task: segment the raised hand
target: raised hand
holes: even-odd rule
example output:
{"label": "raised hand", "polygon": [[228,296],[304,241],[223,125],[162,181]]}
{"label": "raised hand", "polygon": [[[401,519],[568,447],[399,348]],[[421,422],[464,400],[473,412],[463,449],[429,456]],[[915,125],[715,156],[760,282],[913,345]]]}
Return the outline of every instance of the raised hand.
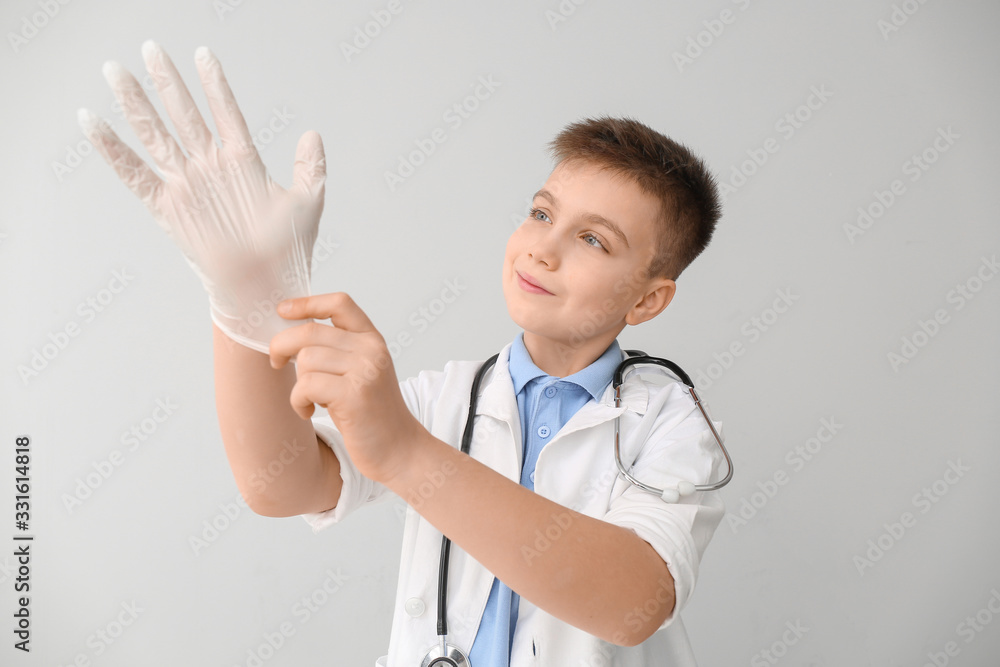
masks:
{"label": "raised hand", "polygon": [[267,354],[270,339],[280,331],[302,322],[282,319],[274,310],[280,300],[310,295],[311,258],[324,201],[326,167],[322,141],[316,131],[305,132],[298,143],[291,187],[286,191],[270,177],[254,145],[244,119],[218,61],[205,46],[195,51],[195,63],[222,145],[217,144],[170,58],[159,45],[149,40],[141,47],[145,63],[179,138],[180,146],[169,132],[136,79],[117,62],[106,62],[103,72],[130,124],[154,162],[159,174],[118,137],[107,122],[81,108],[78,119],[85,134],[128,187],[142,200],[162,229],[177,243],[209,294],[212,319],[227,336],[248,347]]}

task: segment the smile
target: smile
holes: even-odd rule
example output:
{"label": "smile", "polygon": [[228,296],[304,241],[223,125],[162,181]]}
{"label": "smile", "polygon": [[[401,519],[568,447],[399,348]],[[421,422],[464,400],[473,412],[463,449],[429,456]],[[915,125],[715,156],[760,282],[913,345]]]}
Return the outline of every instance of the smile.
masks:
{"label": "smile", "polygon": [[517,278],[518,285],[525,291],[530,293],[539,294],[552,295],[552,293],[533,282],[529,282],[529,280],[534,280],[529,277],[528,280],[518,272],[515,271]]}

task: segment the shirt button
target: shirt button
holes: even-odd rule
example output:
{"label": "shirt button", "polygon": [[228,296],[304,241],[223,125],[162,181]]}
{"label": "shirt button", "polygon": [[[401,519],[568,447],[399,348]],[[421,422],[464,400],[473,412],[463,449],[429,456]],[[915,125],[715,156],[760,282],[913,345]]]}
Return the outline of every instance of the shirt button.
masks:
{"label": "shirt button", "polygon": [[537,429],[537,435],[542,438],[547,438],[550,434],[550,428],[544,424]]}
{"label": "shirt button", "polygon": [[425,604],[420,598],[409,598],[404,605],[405,612],[412,617],[419,617],[425,610]]}
{"label": "shirt button", "polygon": [[550,398],[554,396],[557,392],[557,390],[554,386],[550,386],[545,389],[545,395]]}
{"label": "shirt button", "polygon": [[533,484],[535,480],[535,473],[533,470],[529,475],[529,479],[530,479]]}

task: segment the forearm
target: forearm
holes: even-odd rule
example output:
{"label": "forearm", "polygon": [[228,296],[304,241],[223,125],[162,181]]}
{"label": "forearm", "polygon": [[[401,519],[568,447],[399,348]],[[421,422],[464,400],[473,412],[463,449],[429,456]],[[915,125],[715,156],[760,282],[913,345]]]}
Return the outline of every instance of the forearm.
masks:
{"label": "forearm", "polygon": [[[603,639],[621,645],[634,645],[646,639],[671,612],[674,605],[673,580],[664,562],[649,544],[627,529],[570,510],[523,487],[424,431],[403,469],[384,483],[417,510],[421,515],[521,596],[559,619]],[[444,479],[431,491],[427,482],[431,479]]]}
{"label": "forearm", "polygon": [[213,324],[216,405],[221,433],[229,463],[241,494],[255,512],[270,516],[287,516],[330,509],[336,505],[342,485],[338,460],[330,448],[319,440],[311,421],[298,416],[289,403],[289,397],[296,380],[295,366],[291,364],[277,370],[271,367],[268,356],[232,341]]}

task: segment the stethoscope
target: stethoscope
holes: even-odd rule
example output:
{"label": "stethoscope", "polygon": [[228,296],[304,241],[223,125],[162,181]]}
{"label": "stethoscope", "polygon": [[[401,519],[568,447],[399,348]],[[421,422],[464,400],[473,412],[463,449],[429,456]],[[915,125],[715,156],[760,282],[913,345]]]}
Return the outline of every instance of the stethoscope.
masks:
{"label": "stethoscope", "polygon": [[[706,411],[690,377],[676,364],[666,359],[649,356],[638,350],[626,350],[628,357],[619,363],[614,373],[612,385],[614,390],[616,408],[621,406],[621,389],[626,369],[630,366],[640,364],[652,364],[665,367],[683,382],[709,427],[727,462],[728,472],[721,480],[712,484],[697,485],[687,481],[680,481],[675,488],[662,489],[643,483],[631,475],[622,462],[620,452],[620,414],[615,420],[614,452],[616,464],[620,473],[630,483],[641,489],[661,497],[665,502],[673,503],[696,492],[717,490],[729,483],[733,475],[733,466],[730,456]],[[447,643],[447,617],[446,608],[448,569],[451,540],[443,535],[438,577],[437,630],[439,643],[429,650],[421,663],[421,667],[470,667],[469,658],[459,647]],[[479,387],[485,374],[494,364],[500,354],[496,353],[480,367],[473,381],[469,411],[463,435],[461,451],[468,454],[471,446],[473,425],[478,399]]]}

